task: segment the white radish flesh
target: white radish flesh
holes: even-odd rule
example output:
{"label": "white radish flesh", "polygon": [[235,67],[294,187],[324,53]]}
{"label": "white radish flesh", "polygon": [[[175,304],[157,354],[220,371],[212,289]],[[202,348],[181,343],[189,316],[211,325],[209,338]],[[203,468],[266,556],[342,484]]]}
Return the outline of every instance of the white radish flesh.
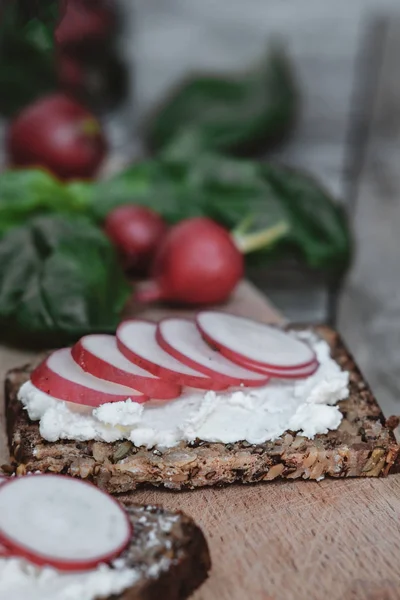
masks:
{"label": "white radish flesh", "polygon": [[312,349],[305,343],[291,336],[287,333],[275,327],[234,315],[215,311],[203,311],[198,314],[196,320],[198,328],[205,339],[226,355],[229,353],[229,358],[236,356],[251,364],[281,369],[291,369],[305,367],[315,362],[315,355]]}
{"label": "white radish flesh", "polygon": [[160,379],[128,360],[118,349],[115,336],[109,335],[95,334],[83,337],[72,349],[72,356],[77,364],[86,372],[99,378],[136,389],[149,397],[159,399],[172,399],[178,397],[181,392],[181,387],[177,384]]}
{"label": "white radish flesh", "polygon": [[54,475],[37,475],[39,476],[17,478],[0,487],[0,540],[12,553],[40,566],[48,565],[60,570],[69,571],[87,570],[95,568],[101,563],[109,562],[121,554],[129,543],[132,536],[132,528],[128,515],[118,502],[92,485],[72,478]]}
{"label": "white radish flesh", "polygon": [[219,352],[212,349],[202,338],[194,322],[185,319],[169,318],[160,322],[157,331],[157,340],[161,347],[172,356],[186,365],[229,385],[263,386],[268,382],[269,377],[239,366],[227,359]]}
{"label": "white radish flesh", "polygon": [[130,399],[135,402],[144,403],[148,398],[134,389],[100,379],[84,372],[74,361],[69,348],[64,348],[53,353],[35,369],[31,376],[31,383],[41,391],[58,399],[79,404],[96,407],[102,404],[110,402],[123,401]]}
{"label": "white radish flesh", "polygon": [[200,389],[217,390],[226,388],[227,384],[222,384],[196,370],[188,367],[170,355],[161,348],[157,342],[156,337],[157,326],[154,323],[142,320],[131,320],[123,323],[118,327],[117,334],[117,342],[119,350],[124,354],[124,356],[139,366],[164,379],[178,384],[184,386],[195,387]]}

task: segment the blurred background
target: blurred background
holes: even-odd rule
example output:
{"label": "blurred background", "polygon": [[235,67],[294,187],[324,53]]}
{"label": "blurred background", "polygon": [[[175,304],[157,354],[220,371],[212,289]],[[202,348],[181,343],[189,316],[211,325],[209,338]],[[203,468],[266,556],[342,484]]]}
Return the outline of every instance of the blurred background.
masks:
{"label": "blurred background", "polygon": [[[1,120],[3,173],[9,174],[9,167],[44,167],[65,182],[71,205],[87,208],[100,228],[117,205],[143,204],[157,211],[171,225],[196,215],[207,215],[226,228],[249,234],[272,233],[275,239],[265,238],[245,264],[246,274],[291,321],[333,323],[339,329],[360,364],[387,414],[399,413],[400,372],[398,315],[400,311],[400,248],[397,231],[400,224],[400,78],[397,71],[400,46],[400,9],[396,0],[338,0],[334,4],[317,0],[228,0],[70,0],[66,2],[3,2],[0,47]],[[97,119],[105,139],[96,138],[96,147],[81,153],[89,168],[68,164],[67,175],[63,168],[77,148],[62,148],[60,139],[39,143],[44,126],[32,126],[30,122],[52,122],[51,112],[61,109],[58,104],[21,117],[33,103],[56,91],[75,101]],[[0,215],[6,220],[24,193],[26,182],[0,179]],[[35,208],[12,212],[10,223],[19,225],[42,211],[41,200]],[[76,187],[71,181],[101,177],[109,185]],[[118,247],[122,237],[109,226],[108,233]],[[64,107],[55,124],[74,112]],[[18,7],[18,15],[7,15],[11,4]],[[281,234],[278,226],[287,222],[289,229]],[[10,319],[10,308],[3,309],[3,319]],[[48,56],[55,57],[55,65],[47,65]]]}

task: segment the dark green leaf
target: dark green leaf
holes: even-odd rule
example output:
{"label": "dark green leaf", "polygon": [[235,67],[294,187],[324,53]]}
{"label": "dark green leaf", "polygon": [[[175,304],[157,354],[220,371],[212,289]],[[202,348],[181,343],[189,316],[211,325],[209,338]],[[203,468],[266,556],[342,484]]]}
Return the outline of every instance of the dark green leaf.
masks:
{"label": "dark green leaf", "polygon": [[297,108],[297,92],[290,65],[284,52],[279,47],[274,47],[258,68],[240,75],[224,76],[197,76],[183,83],[162,107],[149,124],[147,137],[153,150],[159,151],[171,144],[174,139],[183,136],[186,147],[201,147],[207,150],[215,150],[243,154],[270,145],[281,139],[291,127],[294,121]]}
{"label": "dark green leaf", "polygon": [[123,275],[114,250],[107,238],[98,228],[81,219],[69,219],[65,217],[38,217],[25,226],[13,230],[0,241],[0,332],[15,342],[47,344],[54,343],[60,345],[72,341],[85,333],[96,332],[113,332],[119,320],[121,312],[131,292],[130,286]]}
{"label": "dark green leaf", "polygon": [[0,113],[6,116],[12,116],[25,106],[41,96],[56,88],[57,82],[56,77],[54,43],[54,30],[58,12],[56,3],[46,3],[37,7],[37,14],[31,18],[27,18],[22,13],[18,2],[12,1],[7,3],[1,16],[0,31]]}
{"label": "dark green leaf", "polygon": [[262,167],[264,177],[274,190],[286,212],[291,225],[291,239],[301,253],[307,264],[312,267],[341,271],[348,265],[351,255],[351,236],[345,212],[342,206],[331,198],[329,194],[312,178],[300,172],[268,164]]}

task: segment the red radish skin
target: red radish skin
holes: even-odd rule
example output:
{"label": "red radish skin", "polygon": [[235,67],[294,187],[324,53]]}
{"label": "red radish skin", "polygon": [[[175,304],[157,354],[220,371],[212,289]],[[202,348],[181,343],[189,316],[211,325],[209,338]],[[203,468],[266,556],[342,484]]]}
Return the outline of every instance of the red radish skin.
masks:
{"label": "red radish skin", "polygon": [[124,401],[130,399],[135,402],[144,403],[150,399],[136,390],[100,379],[84,372],[74,361],[69,348],[65,348],[54,352],[37,367],[31,375],[31,383],[41,391],[60,400],[86,406],[97,407],[104,403]]}
{"label": "red radish skin", "polygon": [[[281,371],[297,369],[314,365],[316,361],[316,355],[307,343],[291,337],[288,333],[277,327],[228,313],[210,310],[198,313],[196,320],[197,326],[203,338],[211,345],[231,360],[236,356],[235,362],[244,363]],[[286,348],[284,351],[285,357],[284,361],[279,355],[279,346],[283,344]],[[270,362],[264,360],[266,355],[271,357]],[[297,355],[299,359],[295,359],[293,355]],[[259,359],[254,358],[255,353]],[[282,355],[282,346],[280,351]]]}
{"label": "red radish skin", "polygon": [[115,337],[110,335],[90,335],[82,338],[72,349],[71,353],[74,360],[85,372],[102,379],[136,389],[148,397],[163,400],[173,399],[180,396],[182,389],[179,385],[160,379],[126,359],[118,349]]}
{"label": "red radish skin", "polygon": [[25,108],[12,122],[7,135],[7,151],[12,165],[19,167],[32,167],[41,166],[46,168],[61,179],[88,178],[94,177],[105,157],[107,145],[99,123],[94,116],[78,103],[67,96],[62,94],[56,94],[38,100],[33,104]]}
{"label": "red radish skin", "polygon": [[10,558],[14,556],[16,555],[9,549],[5,546],[1,544],[0,545],[0,558]]}
{"label": "red radish skin", "polygon": [[147,275],[158,246],[162,241],[167,232],[168,227],[165,221],[154,211],[145,207],[130,205],[125,205],[117,208],[110,212],[105,222],[105,232],[117,248],[121,254],[125,267],[131,270],[138,275]]}
{"label": "red radish skin", "polygon": [[[2,509],[2,514],[6,513],[7,517],[3,521],[0,515],[0,543],[5,546],[10,556],[17,556],[30,562],[40,567],[49,566],[64,572],[75,572],[91,570],[96,568],[101,564],[109,563],[119,557],[129,544],[134,534],[132,524],[127,513],[119,502],[92,484],[84,481],[57,475],[46,474],[33,477],[14,478],[0,488],[0,505]],[[102,509],[98,516],[97,523],[104,524],[107,515],[108,529],[118,526],[120,539],[108,552],[88,558],[77,559],[75,554],[70,557],[61,557],[53,553],[44,553],[42,540],[44,536],[50,536],[55,539],[59,534],[59,524],[49,532],[48,524],[44,529],[41,535],[37,535],[28,545],[26,541],[26,529],[22,533],[15,531],[13,536],[11,530],[15,522],[16,507],[20,505],[24,508],[24,513],[29,513],[29,509],[24,504],[24,497],[30,500],[33,495],[34,501],[48,502],[49,497],[60,498],[60,505],[65,495],[66,485],[80,485],[79,494],[81,498],[87,496],[87,505],[91,505],[89,511],[99,510],[99,501]],[[64,504],[56,516],[57,520],[66,519],[66,510],[71,510],[71,520],[69,524],[72,530],[71,535],[76,535],[80,537],[90,539],[90,532],[80,530],[79,535],[75,530],[77,508],[70,504],[67,508]],[[30,527],[35,524],[32,516],[26,523]],[[61,541],[59,545],[60,551],[64,550]],[[42,488],[43,492],[38,492],[38,488]],[[104,526],[101,532],[105,535]],[[97,494],[101,494],[101,500]]]}
{"label": "red radish skin", "polygon": [[207,376],[181,363],[172,357],[159,346],[156,340],[157,325],[149,321],[137,319],[123,322],[117,329],[117,344],[120,351],[126,358],[154,375],[182,386],[192,387],[204,390],[220,390],[228,388],[227,384],[222,384]]}
{"label": "red radish skin", "polygon": [[[271,378],[286,379],[303,379],[311,376],[319,369],[319,363],[317,360],[305,367],[301,367],[296,369],[292,369],[284,368],[280,369],[272,367],[261,366],[249,361],[243,360],[242,358],[226,349],[222,349],[221,354],[229,360],[239,366],[250,369],[258,373],[263,374]],[[207,337],[203,338],[207,341]],[[211,346],[212,342],[210,342]]]}
{"label": "red radish skin", "polygon": [[85,69],[77,58],[60,52],[57,58],[57,73],[59,82],[62,88],[73,92],[83,90],[86,84],[85,79]]}
{"label": "red radish skin", "polygon": [[197,217],[183,221],[171,228],[158,249],[151,272],[151,282],[138,291],[137,298],[140,302],[167,301],[182,304],[196,305],[219,304],[227,300],[243,275],[244,269],[244,261],[241,253],[236,246],[228,231],[210,219],[201,217]]}
{"label": "red radish skin", "polygon": [[97,0],[93,2],[89,2],[86,0],[62,0],[61,8],[62,16],[55,30],[55,38],[57,46],[67,49],[74,49],[78,46],[86,46],[95,43],[104,43],[113,31],[115,24],[115,16],[109,5],[102,0]]}
{"label": "red radish skin", "polygon": [[157,341],[162,348],[172,356],[184,364],[201,372],[228,386],[235,386],[244,385],[248,387],[259,387],[268,383],[270,377],[258,374],[253,370],[238,366],[227,359],[218,352],[209,347],[202,338],[194,322],[188,319],[168,318],[160,322],[157,329]]}

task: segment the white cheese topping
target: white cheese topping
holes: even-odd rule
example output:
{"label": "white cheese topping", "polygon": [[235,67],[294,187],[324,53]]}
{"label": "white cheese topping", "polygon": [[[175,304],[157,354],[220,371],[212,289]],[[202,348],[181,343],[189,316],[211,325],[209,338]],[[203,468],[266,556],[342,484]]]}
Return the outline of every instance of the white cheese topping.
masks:
{"label": "white cheese topping", "polygon": [[13,559],[0,559],[0,598],[10,600],[95,600],[108,597],[114,594],[119,594],[133,585],[140,579],[139,573],[133,569],[129,569],[123,566],[114,568],[104,565],[99,566],[96,570],[80,573],[62,573],[50,568],[39,568],[21,559],[11,558]]}
{"label": "white cheese topping", "polygon": [[244,441],[254,444],[276,439],[289,429],[310,438],[338,428],[343,417],[335,403],[348,397],[349,377],[330,356],[329,346],[325,341],[318,339],[310,332],[294,333],[298,338],[308,341],[317,355],[320,365],[316,373],[310,377],[300,380],[284,380],[273,379],[265,386],[258,388],[232,388],[228,391],[218,392],[186,389],[182,396],[172,401],[153,401],[143,404],[137,404],[128,399],[124,402],[105,404],[94,410],[88,409],[86,413],[75,409],[72,404],[59,401],[41,392],[28,381],[20,389],[19,398],[26,408],[31,419],[40,421],[40,433],[48,442],[61,439],[112,441],[129,439],[137,446],[173,447],[182,441],[189,442],[198,438],[205,441],[228,443]]}

